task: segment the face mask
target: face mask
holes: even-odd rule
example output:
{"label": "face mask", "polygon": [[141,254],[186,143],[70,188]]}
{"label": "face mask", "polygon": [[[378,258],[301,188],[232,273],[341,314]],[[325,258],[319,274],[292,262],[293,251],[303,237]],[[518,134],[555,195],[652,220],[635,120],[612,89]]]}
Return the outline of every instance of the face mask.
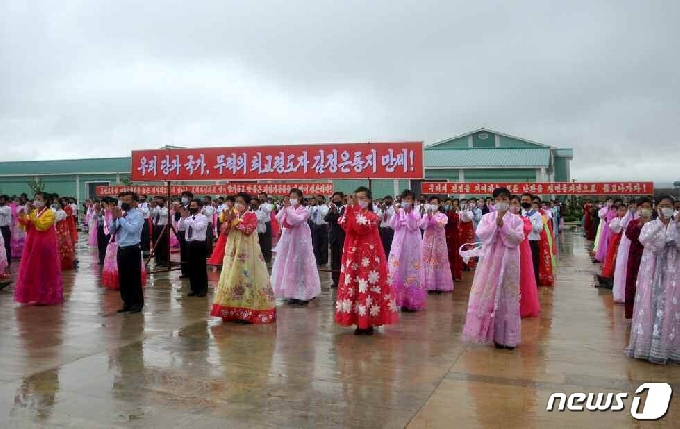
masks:
{"label": "face mask", "polygon": [[363,209],[367,208],[369,204],[368,201],[359,201],[359,206]]}
{"label": "face mask", "polygon": [[640,208],[638,212],[640,216],[641,217],[647,219],[651,218],[652,214],[652,210],[648,208]]}
{"label": "face mask", "polygon": [[189,211],[191,214],[195,214],[198,213],[198,208],[196,207],[191,207],[190,206]]}
{"label": "face mask", "polygon": [[130,210],[131,208],[130,204],[126,203],[121,203],[121,209],[126,212]]}
{"label": "face mask", "polygon": [[449,211],[451,208],[451,206],[449,205],[445,205],[444,207],[445,211]]}
{"label": "face mask", "polygon": [[290,199],[290,203],[292,206],[296,206],[298,204],[298,200],[294,198],[292,198]]}
{"label": "face mask", "polygon": [[521,203],[521,207],[526,210],[530,210],[532,206],[531,207],[531,203],[523,202],[525,203]]}
{"label": "face mask", "polygon": [[45,204],[44,201],[40,200],[34,200],[34,205],[36,208],[40,208],[44,207]]}
{"label": "face mask", "polygon": [[495,204],[496,209],[500,212],[504,212],[508,211],[509,207],[509,205],[508,203],[500,202]]}
{"label": "face mask", "polygon": [[427,211],[431,210],[431,205],[429,204],[424,204],[422,205],[424,210]]}
{"label": "face mask", "polygon": [[185,197],[184,197],[181,198],[181,203],[186,205],[187,203],[188,205],[189,199]]}
{"label": "face mask", "polygon": [[467,207],[467,203],[461,203],[460,207],[462,208],[460,209],[466,209]]}
{"label": "face mask", "polygon": [[403,204],[403,208],[406,209],[411,207],[411,203],[407,202],[404,202]]}
{"label": "face mask", "polygon": [[121,207],[122,206],[122,202],[120,199],[117,203],[118,207]]}
{"label": "face mask", "polygon": [[514,214],[518,214],[520,211],[520,207],[518,206],[511,206],[509,209],[510,212]]}
{"label": "face mask", "polygon": [[337,207],[341,207],[342,206],[342,202],[340,201],[335,201],[333,202]]}
{"label": "face mask", "polygon": [[471,203],[469,206],[471,209],[476,207],[476,204]]}
{"label": "face mask", "polygon": [[659,209],[659,214],[663,216],[664,218],[669,219],[673,216],[673,208],[668,207],[664,207]]}

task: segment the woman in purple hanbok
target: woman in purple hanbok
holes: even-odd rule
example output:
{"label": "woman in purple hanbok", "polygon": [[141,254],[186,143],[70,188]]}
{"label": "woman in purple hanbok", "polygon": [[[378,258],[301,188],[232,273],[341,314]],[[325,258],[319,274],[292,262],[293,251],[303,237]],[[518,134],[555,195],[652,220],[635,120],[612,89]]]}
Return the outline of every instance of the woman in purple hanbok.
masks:
{"label": "woman in purple hanbok", "polygon": [[599,216],[601,220],[602,228],[595,257],[595,260],[603,263],[607,254],[608,249],[609,239],[611,232],[608,224],[617,216],[617,212],[616,208],[612,208],[613,204],[612,198],[608,199],[606,205],[599,212]]}
{"label": "woman in purple hanbok", "polygon": [[638,277],[629,345],[624,352],[630,357],[648,360],[656,364],[680,363],[680,258],[678,254],[680,250],[680,224],[677,219],[673,219],[673,198],[669,196],[662,196],[658,205],[659,218],[645,223],[641,231],[639,239],[644,248]]}
{"label": "woman in purple hanbok", "polygon": [[613,298],[616,303],[625,303],[625,289],[628,257],[631,243],[631,240],[626,236],[625,231],[632,220],[640,219],[637,213],[637,208],[635,203],[630,203],[626,215],[619,221],[619,225],[616,225],[618,218],[615,218],[610,228],[617,233],[620,225],[620,230],[624,231],[621,238],[616,258],[613,285]]}
{"label": "woman in purple hanbok", "polygon": [[490,212],[483,216],[476,232],[482,243],[483,254],[476,269],[471,289],[463,335],[465,341],[477,343],[486,343],[493,341],[497,348],[513,349],[519,344],[521,335],[520,296],[520,245],[525,238],[524,231],[524,222],[521,217],[508,212],[510,193],[506,188],[496,188],[493,193],[496,203],[497,212]]}
{"label": "woman in purple hanbok", "polygon": [[438,210],[440,202],[438,197],[431,197],[420,224],[421,228],[425,231],[423,237],[421,267],[422,267],[422,281],[424,286],[429,292],[439,294],[453,291],[454,284],[448,254],[448,250],[445,227],[448,222],[448,216]]}
{"label": "woman in purple hanbok", "polygon": [[426,303],[426,289],[422,281],[421,267],[422,237],[419,228],[421,218],[418,210],[413,210],[414,193],[408,189],[401,194],[402,206],[395,209],[395,213],[390,220],[390,226],[394,231],[394,236],[388,262],[388,282],[393,288],[397,304],[404,312],[413,312],[424,308]]}
{"label": "woman in purple hanbok", "polygon": [[277,219],[283,228],[283,233],[275,249],[276,257],[272,268],[271,283],[276,298],[285,299],[292,305],[307,305],[309,301],[321,293],[320,280],[312,245],[311,232],[308,222],[310,214],[305,207],[300,204],[303,194],[299,189],[293,188],[290,193],[290,198],[284,200],[284,209],[277,214]]}

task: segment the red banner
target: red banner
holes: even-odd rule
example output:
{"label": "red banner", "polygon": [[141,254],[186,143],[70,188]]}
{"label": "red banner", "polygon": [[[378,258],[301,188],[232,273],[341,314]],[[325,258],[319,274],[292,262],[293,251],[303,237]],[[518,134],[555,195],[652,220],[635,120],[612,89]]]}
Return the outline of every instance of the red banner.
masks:
{"label": "red banner", "polygon": [[[176,196],[187,190],[195,195],[219,195],[223,196],[234,195],[240,192],[244,192],[254,195],[264,192],[269,195],[280,196],[289,194],[292,188],[297,188],[301,190],[304,195],[329,195],[333,194],[333,184],[329,182],[325,183],[294,183],[290,182],[282,183],[262,183],[237,182],[221,185],[172,186],[170,186],[170,195]],[[97,196],[116,196],[122,192],[135,192],[141,195],[165,196],[168,192],[168,186],[96,186],[96,192]]]}
{"label": "red banner", "polygon": [[422,179],[424,170],[422,142],[397,142],[393,143],[362,143],[283,146],[183,149],[142,150],[132,152],[131,181],[243,180],[268,180],[370,179]]}
{"label": "red banner", "polygon": [[530,193],[541,195],[651,195],[655,192],[653,182],[550,182],[528,183],[466,183],[444,182],[422,182],[421,187],[422,193],[426,194],[485,195],[491,195],[494,189],[500,187],[506,187],[514,194]]}

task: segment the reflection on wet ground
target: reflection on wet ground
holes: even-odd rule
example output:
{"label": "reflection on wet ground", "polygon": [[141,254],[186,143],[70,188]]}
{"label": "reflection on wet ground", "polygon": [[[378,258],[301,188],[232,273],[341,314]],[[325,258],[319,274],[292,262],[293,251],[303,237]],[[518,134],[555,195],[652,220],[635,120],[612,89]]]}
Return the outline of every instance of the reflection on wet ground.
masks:
{"label": "reflection on wet ground", "polygon": [[[680,390],[680,366],[658,366],[625,358],[622,353],[628,335],[622,307],[613,304],[611,292],[594,290],[592,277],[597,267],[590,263],[582,237],[565,232],[561,249],[558,280],[555,288],[541,288],[541,318],[523,320],[521,345],[514,352],[460,343],[471,276],[467,275],[451,295],[429,296],[427,311],[403,315],[400,324],[372,337],[359,337],[333,323],[333,292],[329,289],[330,275],[322,272],[325,293],[306,308],[280,307],[277,324],[262,326],[222,324],[220,320],[208,319],[209,299],[187,298],[188,284],[177,279],[177,273],[152,275],[146,290],[147,304],[143,315],[118,316],[119,294],[99,288],[99,270],[86,246],[79,248],[80,270],[66,274],[66,303],[58,307],[19,307],[13,303],[10,287],[0,292],[0,427],[68,427],[91,428],[132,427],[162,428],[271,427],[490,427],[638,427],[629,412],[634,390],[643,382],[665,381]],[[546,412],[547,400],[552,392],[620,392],[630,392],[624,412]],[[672,427],[680,418],[680,401],[675,398],[665,419],[654,423],[655,427]],[[217,273],[210,274],[211,284],[216,283]]]}

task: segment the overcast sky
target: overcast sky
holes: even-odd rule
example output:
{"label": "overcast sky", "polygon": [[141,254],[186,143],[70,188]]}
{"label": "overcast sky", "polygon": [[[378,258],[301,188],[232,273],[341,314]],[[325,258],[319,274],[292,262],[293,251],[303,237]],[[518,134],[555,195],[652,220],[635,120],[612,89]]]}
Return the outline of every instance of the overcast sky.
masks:
{"label": "overcast sky", "polygon": [[153,148],[168,144],[194,147],[383,140],[423,140],[429,144],[482,126],[558,147],[573,147],[572,177],[581,180],[680,180],[680,0],[503,1],[387,0],[186,1],[0,0],[0,144],[4,160],[23,160],[128,156],[132,149]]}

